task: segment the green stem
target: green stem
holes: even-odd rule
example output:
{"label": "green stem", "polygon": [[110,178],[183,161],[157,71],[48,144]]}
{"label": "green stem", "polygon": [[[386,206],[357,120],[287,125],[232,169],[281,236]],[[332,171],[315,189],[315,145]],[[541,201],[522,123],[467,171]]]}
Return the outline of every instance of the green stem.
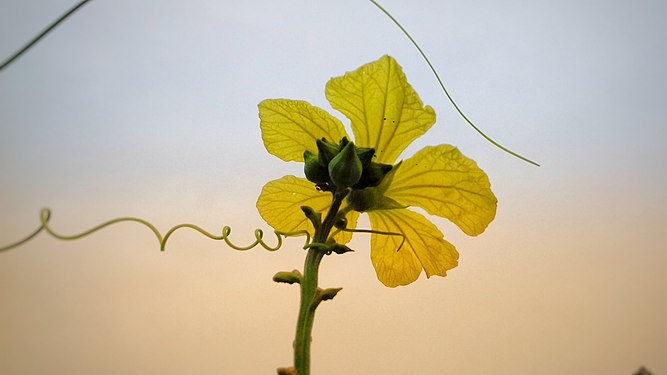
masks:
{"label": "green stem", "polygon": [[[294,345],[294,366],[298,375],[310,375],[310,346],[312,339],[312,330],[314,321],[315,311],[321,300],[318,290],[318,280],[319,266],[323,258],[326,253],[321,247],[310,247],[308,251],[304,266],[303,277],[300,284],[301,292],[301,298]],[[326,243],[333,226],[343,200],[347,194],[346,190],[334,193],[332,205],[320,227],[315,231],[314,240],[315,243]]]}
{"label": "green stem", "polygon": [[319,265],[322,259],[325,254],[321,250],[309,249],[305,262],[303,278],[301,282],[301,301],[294,345],[294,361],[296,370],[298,375],[308,375],[310,370],[310,346],[312,339],[311,335],[314,321],[315,310],[318,304],[316,299],[317,297],[318,272]]}

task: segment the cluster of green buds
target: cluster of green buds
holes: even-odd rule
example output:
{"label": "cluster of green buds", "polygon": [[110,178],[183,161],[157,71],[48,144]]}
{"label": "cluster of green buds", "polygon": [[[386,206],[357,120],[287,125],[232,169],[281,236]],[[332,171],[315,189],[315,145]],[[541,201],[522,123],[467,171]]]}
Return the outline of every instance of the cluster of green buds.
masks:
{"label": "cluster of green buds", "polygon": [[356,190],[377,186],[391,169],[392,165],[372,162],[376,150],[372,148],[357,147],[344,136],[338,144],[332,143],[323,138],[317,141],[318,156],[308,151],[304,151],[304,171],[307,179],[316,184],[317,188],[323,191],[336,191],[350,188]]}

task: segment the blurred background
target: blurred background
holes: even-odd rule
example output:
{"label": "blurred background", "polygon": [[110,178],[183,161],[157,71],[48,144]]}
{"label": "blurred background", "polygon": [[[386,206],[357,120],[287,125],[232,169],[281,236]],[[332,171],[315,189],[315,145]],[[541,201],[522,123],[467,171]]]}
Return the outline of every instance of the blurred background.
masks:
{"label": "blurred background", "polygon": [[[215,232],[230,224],[236,243],[251,242],[254,228],[270,231],[256,212],[255,201],[264,183],[287,174],[301,175],[301,166],[274,158],[262,148],[256,104],[266,98],[300,98],[330,111],[323,92],[326,81],[389,53],[399,61],[413,87],[438,114],[438,123],[403,154],[407,158],[426,144],[454,144],[486,170],[499,201],[497,218],[482,236],[470,239],[446,220],[433,219],[461,254],[460,265],[445,278],[421,278],[411,286],[389,289],[377,281],[369,256],[369,235],[356,235],[351,245],[357,252],[325,258],[321,273],[323,287],[344,287],[336,299],[321,306],[314,326],[313,374],[631,374],[643,366],[655,374],[667,374],[667,241],[665,237],[667,206],[667,113],[666,3],[662,1],[382,1],[420,43],[464,112],[496,141],[542,164],[539,169],[501,152],[473,131],[455,112],[417,51],[393,24],[368,1],[247,1],[98,0],[89,3],[19,60],[0,73],[0,244],[13,243],[36,228],[41,207],[53,209],[52,228],[66,234],[78,233],[108,219],[126,215],[147,219],[163,230],[187,221]],[[298,289],[270,281],[274,272],[302,268],[301,239],[292,239],[275,254],[259,249],[241,253],[187,230],[176,232],[163,254],[148,229],[126,222],[72,243],[42,235],[18,249],[0,254],[0,373],[5,374],[270,374],[289,364],[298,304]],[[72,5],[72,0],[0,0],[0,58],[7,57]]]}

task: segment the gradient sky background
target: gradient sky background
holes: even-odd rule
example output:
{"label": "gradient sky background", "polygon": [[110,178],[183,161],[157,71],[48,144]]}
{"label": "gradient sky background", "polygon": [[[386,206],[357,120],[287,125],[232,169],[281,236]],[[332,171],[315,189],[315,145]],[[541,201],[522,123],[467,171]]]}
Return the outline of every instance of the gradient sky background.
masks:
{"label": "gradient sky background", "polygon": [[[403,154],[406,158],[426,144],[451,143],[486,170],[499,201],[497,218],[483,235],[470,239],[445,220],[433,219],[461,254],[460,265],[445,278],[421,279],[409,286],[389,290],[377,281],[369,257],[368,235],[357,235],[352,244],[358,252],[324,259],[321,285],[345,288],[334,301],[320,306],[314,329],[313,374],[331,374],[631,374],[642,365],[657,374],[667,374],[667,150],[667,47],[667,4],[663,1],[382,1],[421,44],[463,110],[493,139],[543,164],[539,169],[509,156],[487,143],[457,116],[417,51],[392,23],[367,1],[245,1],[97,0],[88,5],[0,75],[0,244],[12,242],[36,228],[40,207],[52,208],[54,229],[71,234],[118,216],[137,216],[155,223],[162,230],[186,221],[214,230],[230,224],[236,242],[250,242],[254,228],[268,229],[253,207],[264,182],[289,174],[301,174],[300,165],[283,163],[262,148],[256,106],[264,98],[293,97],[330,110],[323,93],[325,81],[389,53],[398,60],[421,99],[435,108],[439,122]],[[19,249],[0,254],[0,374],[270,374],[290,364],[299,290],[270,281],[274,272],[302,267],[304,255],[298,238],[274,254],[258,249],[242,253],[188,231],[178,232],[162,254],[148,229],[127,222],[73,243],[43,235]],[[6,57],[75,2],[57,0],[0,0],[0,58]]]}

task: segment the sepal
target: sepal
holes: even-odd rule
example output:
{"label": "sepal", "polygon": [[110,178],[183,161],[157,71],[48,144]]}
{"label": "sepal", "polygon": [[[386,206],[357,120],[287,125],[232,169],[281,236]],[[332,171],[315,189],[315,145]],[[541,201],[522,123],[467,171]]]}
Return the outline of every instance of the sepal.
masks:
{"label": "sepal", "polygon": [[345,245],[339,244],[336,243],[336,244],[331,245],[330,250],[331,251],[337,254],[343,254],[349,252],[353,252],[354,250]]}

